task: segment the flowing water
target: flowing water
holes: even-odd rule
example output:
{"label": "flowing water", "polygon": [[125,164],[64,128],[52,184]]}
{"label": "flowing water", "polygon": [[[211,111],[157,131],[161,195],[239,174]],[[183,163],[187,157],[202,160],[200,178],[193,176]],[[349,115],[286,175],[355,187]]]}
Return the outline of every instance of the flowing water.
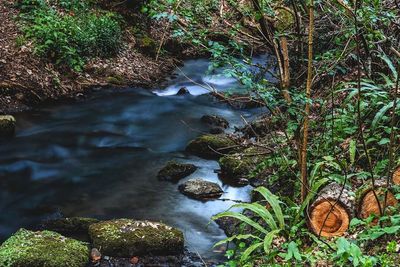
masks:
{"label": "flowing water", "polygon": [[[186,154],[184,150],[186,143],[208,129],[200,122],[201,115],[216,114],[227,118],[233,127],[242,124],[241,115],[249,120],[261,110],[234,110],[227,106],[211,100],[204,89],[188,81],[187,77],[199,83],[207,82],[219,89],[240,88],[234,80],[220,75],[207,75],[208,60],[191,60],[186,63],[167,84],[165,89],[152,92],[136,88],[102,90],[83,102],[44,106],[41,110],[16,115],[17,123],[17,135],[13,139],[0,141],[0,241],[8,237],[20,227],[35,228],[42,220],[62,216],[84,216],[102,219],[121,218],[147,219],[161,221],[181,229],[185,233],[186,244],[190,250],[198,252],[206,258],[218,258],[211,246],[225,236],[215,223],[210,221],[211,216],[230,207],[234,202],[218,200],[203,202],[190,199],[178,192],[178,184],[158,181],[156,177],[158,171],[169,160],[194,163],[200,168],[189,177],[201,178],[219,183],[225,192],[222,199],[248,200],[250,187],[236,188],[223,184],[214,172],[219,167],[217,162],[202,159]],[[187,86],[193,95],[174,96],[181,86]]]}

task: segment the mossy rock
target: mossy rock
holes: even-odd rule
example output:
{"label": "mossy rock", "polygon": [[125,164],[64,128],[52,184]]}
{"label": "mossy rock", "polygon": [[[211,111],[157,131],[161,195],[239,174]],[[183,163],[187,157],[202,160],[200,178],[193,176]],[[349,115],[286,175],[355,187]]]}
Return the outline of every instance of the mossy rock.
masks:
{"label": "mossy rock", "polygon": [[243,152],[225,156],[219,159],[219,163],[221,168],[221,172],[223,176],[229,180],[238,181],[243,178],[249,179],[251,174],[256,168],[258,164],[262,162],[262,154],[266,151],[261,148],[252,147],[244,150]]}
{"label": "mossy rock", "polygon": [[62,266],[75,267],[81,267],[86,266],[89,260],[89,249],[87,244],[73,239],[67,238],[57,233],[49,231],[44,231],[34,232],[23,229],[22,228],[0,246],[0,266],[5,267],[58,267]]}
{"label": "mossy rock", "polygon": [[216,159],[220,158],[224,154],[229,154],[237,151],[236,144],[232,139],[225,135],[218,135],[206,134],[208,135],[203,135],[190,142],[186,148],[186,152],[187,151],[197,156],[208,159]]}
{"label": "mossy rock", "polygon": [[125,78],[119,75],[115,75],[107,77],[107,81],[110,85],[121,86],[126,86],[127,84],[127,82]]}
{"label": "mossy rock", "polygon": [[96,223],[100,221],[98,220],[93,218],[77,217],[73,217],[69,218],[64,218],[49,220],[43,223],[42,227],[47,230],[49,230],[68,235],[71,234],[77,234],[88,233],[89,226],[94,223]]}
{"label": "mossy rock", "polygon": [[10,137],[14,136],[15,133],[16,121],[14,117],[10,115],[0,115],[0,137]]}
{"label": "mossy rock", "polygon": [[184,240],[183,233],[177,229],[171,227],[161,223],[146,221],[138,221],[130,219],[119,219],[117,220],[112,220],[96,223],[89,226],[89,233],[94,247],[101,248],[101,252],[105,255],[116,257],[126,257],[150,255],[174,255],[182,252],[184,247]]}
{"label": "mossy rock", "polygon": [[171,161],[167,163],[165,167],[160,170],[157,176],[160,180],[172,181],[175,182],[191,174],[196,171],[197,167],[195,165],[191,164],[180,163],[173,161]]}
{"label": "mossy rock", "polygon": [[200,179],[189,179],[189,180],[182,184],[180,184],[178,188],[180,192],[189,197],[192,198],[199,200],[206,200],[219,198],[223,193],[223,191],[221,187],[216,183]]}

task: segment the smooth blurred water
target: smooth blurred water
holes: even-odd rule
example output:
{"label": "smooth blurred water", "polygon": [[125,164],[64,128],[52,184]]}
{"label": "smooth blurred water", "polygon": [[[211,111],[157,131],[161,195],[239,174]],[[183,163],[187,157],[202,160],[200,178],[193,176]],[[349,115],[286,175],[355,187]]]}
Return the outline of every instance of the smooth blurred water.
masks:
{"label": "smooth blurred water", "polygon": [[[169,159],[193,163],[200,168],[189,177],[197,177],[216,182],[222,186],[225,192],[222,198],[241,200],[248,200],[250,187],[236,188],[223,184],[214,172],[219,167],[217,162],[205,160],[184,153],[186,143],[208,129],[200,122],[201,115],[216,114],[227,118],[233,127],[242,124],[241,115],[250,120],[259,110],[238,111],[214,102],[209,96],[193,92],[196,96],[162,96],[137,88],[102,90],[91,96],[88,100],[79,103],[59,104],[47,106],[40,110],[16,115],[17,121],[17,136],[13,139],[0,141],[0,240],[4,240],[21,227],[34,228],[44,219],[60,216],[82,216],[95,217],[100,219],[121,218],[147,219],[161,221],[179,228],[185,233],[186,243],[190,249],[198,252],[207,259],[217,257],[212,251],[212,245],[224,237],[223,233],[214,222],[209,223],[211,216],[228,208],[234,203],[230,201],[214,201],[202,202],[190,199],[179,193],[177,184],[158,181],[156,177],[158,171]],[[209,62],[205,60],[188,61],[182,70],[193,79],[204,79],[222,89],[238,85],[229,78],[205,75]],[[179,74],[174,80],[170,80],[166,92],[187,83]]]}

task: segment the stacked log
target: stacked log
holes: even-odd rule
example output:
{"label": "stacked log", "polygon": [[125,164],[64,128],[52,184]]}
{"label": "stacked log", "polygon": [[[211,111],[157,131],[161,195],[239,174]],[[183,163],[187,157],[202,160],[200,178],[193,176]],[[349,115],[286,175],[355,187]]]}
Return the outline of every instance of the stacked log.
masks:
{"label": "stacked log", "polygon": [[393,184],[398,185],[400,185],[400,166],[398,166],[393,173],[392,180]]}
{"label": "stacked log", "polygon": [[326,237],[342,236],[349,228],[350,222],[354,215],[354,206],[355,202],[353,197],[348,189],[336,183],[331,183],[324,187],[319,193],[317,198],[309,208],[309,224],[311,229],[316,235]]}
{"label": "stacked log", "polygon": [[[336,183],[330,183],[321,190],[314,202],[310,205],[308,223],[310,228],[316,235],[324,237],[330,237],[341,236],[345,234],[349,227],[351,219],[356,216],[361,219],[365,219],[372,215],[381,216],[383,211],[388,207],[397,205],[398,202],[391,190],[387,188],[387,179],[383,178],[375,180],[375,191],[370,181],[359,188],[354,194],[346,188]],[[398,166],[393,173],[391,182],[396,185],[400,185],[400,166]]]}
{"label": "stacked log", "polygon": [[371,184],[369,184],[360,188],[357,192],[358,205],[358,209],[357,213],[359,218],[365,219],[374,214],[374,215],[378,216],[382,216],[382,212],[389,206],[395,206],[398,202],[394,195],[390,190],[386,190],[387,183],[387,179],[380,179],[375,181],[375,189],[374,191]]}

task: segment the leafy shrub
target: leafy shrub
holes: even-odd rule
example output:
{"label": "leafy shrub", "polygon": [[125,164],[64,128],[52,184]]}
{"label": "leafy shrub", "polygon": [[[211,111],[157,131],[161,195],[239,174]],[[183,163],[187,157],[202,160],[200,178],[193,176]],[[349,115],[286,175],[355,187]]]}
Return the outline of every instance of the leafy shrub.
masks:
{"label": "leafy shrub", "polygon": [[[122,31],[116,16],[112,13],[103,13],[99,14],[92,11],[87,11],[87,5],[80,3],[80,1],[51,1],[56,4],[56,8],[51,7],[41,0],[21,0],[18,5],[22,13],[21,18],[26,24],[24,30],[26,37],[33,40],[35,45],[35,52],[41,56],[49,58],[58,65],[65,65],[77,71],[81,70],[87,58],[99,56],[104,57],[111,56],[117,53],[121,45]],[[57,8],[68,10],[72,10],[68,13],[66,12],[59,12]]]}

